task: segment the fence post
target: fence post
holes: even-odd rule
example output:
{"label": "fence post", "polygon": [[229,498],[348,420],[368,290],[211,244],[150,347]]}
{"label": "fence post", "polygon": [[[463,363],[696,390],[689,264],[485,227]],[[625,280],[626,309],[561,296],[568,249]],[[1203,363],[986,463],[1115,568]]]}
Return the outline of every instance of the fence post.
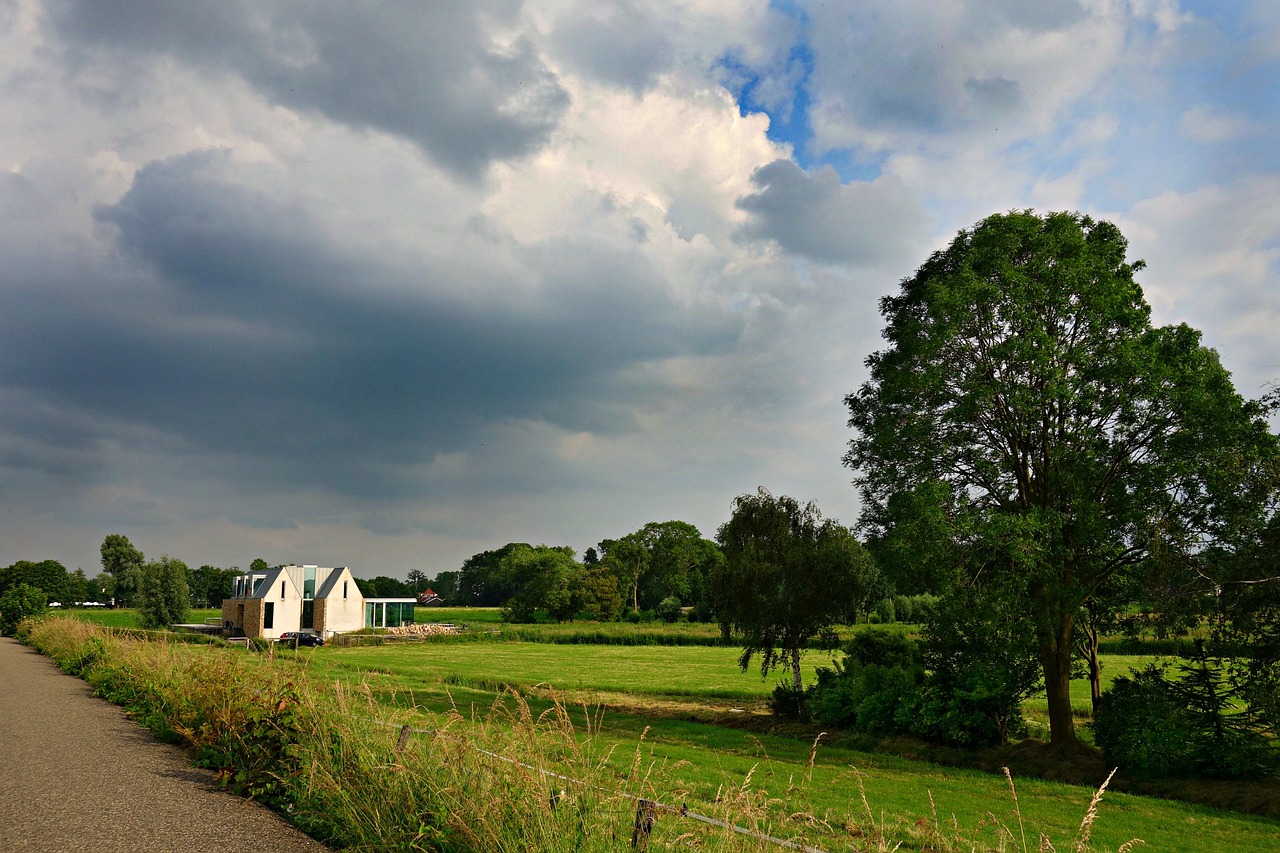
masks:
{"label": "fence post", "polygon": [[407,745],[411,734],[411,727],[406,724],[401,727],[395,748],[395,757],[392,765],[399,766],[401,754]]}
{"label": "fence post", "polygon": [[642,798],[637,801],[637,807],[631,845],[633,849],[642,850],[646,849],[653,826],[656,819],[656,804],[652,801]]}

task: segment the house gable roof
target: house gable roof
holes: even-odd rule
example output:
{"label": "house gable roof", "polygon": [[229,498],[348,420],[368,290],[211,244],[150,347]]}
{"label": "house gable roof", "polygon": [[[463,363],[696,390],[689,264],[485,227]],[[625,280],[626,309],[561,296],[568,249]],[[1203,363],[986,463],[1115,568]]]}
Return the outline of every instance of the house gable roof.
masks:
{"label": "house gable roof", "polygon": [[283,567],[276,567],[266,571],[264,578],[257,583],[247,597],[254,599],[261,599],[266,597],[277,581],[282,580],[288,581],[292,587],[293,585]]}
{"label": "house gable roof", "polygon": [[[354,584],[354,579],[350,576],[349,567],[339,567],[331,570],[317,589],[315,593],[315,598],[319,599],[329,597],[333,592],[337,586],[339,581],[345,578]],[[359,590],[357,585],[356,590],[357,595],[359,595]]]}

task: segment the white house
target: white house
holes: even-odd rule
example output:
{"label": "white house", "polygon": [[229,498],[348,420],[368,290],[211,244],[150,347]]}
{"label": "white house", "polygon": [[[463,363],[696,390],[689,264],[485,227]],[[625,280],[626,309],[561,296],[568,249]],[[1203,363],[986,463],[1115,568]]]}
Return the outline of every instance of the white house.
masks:
{"label": "white house", "polygon": [[249,571],[234,580],[232,597],[223,600],[222,619],[224,635],[276,639],[284,632],[306,631],[325,637],[366,627],[389,627],[413,621],[413,599],[364,599],[349,568],[285,565],[261,571]]}

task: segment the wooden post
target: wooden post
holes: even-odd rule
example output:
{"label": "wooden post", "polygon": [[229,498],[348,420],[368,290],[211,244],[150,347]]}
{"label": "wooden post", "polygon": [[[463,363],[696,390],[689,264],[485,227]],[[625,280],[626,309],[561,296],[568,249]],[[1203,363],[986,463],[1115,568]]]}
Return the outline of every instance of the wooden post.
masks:
{"label": "wooden post", "polygon": [[406,724],[401,727],[395,748],[395,758],[392,764],[398,767],[401,754],[406,747],[410,738],[411,732],[411,727]]}
{"label": "wooden post", "polygon": [[652,801],[645,799],[638,799],[631,847],[641,851],[646,849],[656,817],[656,804]]}

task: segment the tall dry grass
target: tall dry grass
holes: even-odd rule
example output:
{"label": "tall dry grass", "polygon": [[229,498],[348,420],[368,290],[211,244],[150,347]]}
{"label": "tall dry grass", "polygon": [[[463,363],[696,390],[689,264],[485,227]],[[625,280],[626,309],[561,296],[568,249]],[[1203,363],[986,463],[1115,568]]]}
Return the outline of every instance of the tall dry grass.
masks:
{"label": "tall dry grass", "polygon": [[[357,850],[527,851],[613,851],[631,849],[640,799],[652,804],[653,833],[637,840],[648,849],[725,851],[918,849],[951,853],[978,850],[1030,851],[1010,776],[1017,832],[994,818],[971,831],[939,820],[908,822],[876,814],[856,773],[861,803],[847,814],[817,814],[805,793],[819,745],[815,740],[804,780],[795,781],[782,798],[771,797],[752,785],[751,774],[683,817],[679,811],[690,794],[673,783],[672,768],[650,758],[642,739],[624,755],[598,735],[599,720],[590,709],[555,703],[545,712],[536,714],[517,692],[501,693],[484,715],[428,714],[385,706],[363,682],[312,683],[297,666],[276,666],[272,654],[129,639],[75,620],[51,619],[28,627],[28,641],[168,740],[186,745],[197,764],[210,768],[228,789],[271,805],[304,830],[335,848]],[[1098,790],[1072,847],[1085,852],[1102,790]],[[1037,850],[1054,850],[1052,842],[1042,836]]]}

